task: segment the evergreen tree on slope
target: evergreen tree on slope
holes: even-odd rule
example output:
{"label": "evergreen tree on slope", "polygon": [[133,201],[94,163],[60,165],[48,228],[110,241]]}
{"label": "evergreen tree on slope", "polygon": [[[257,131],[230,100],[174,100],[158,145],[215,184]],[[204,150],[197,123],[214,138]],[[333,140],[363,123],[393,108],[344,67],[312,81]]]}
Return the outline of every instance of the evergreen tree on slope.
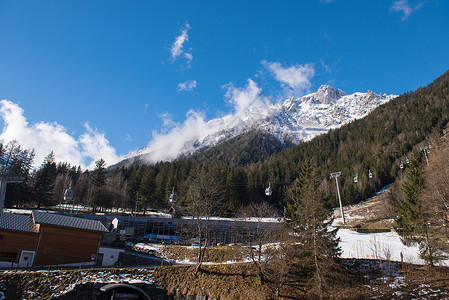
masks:
{"label": "evergreen tree on slope", "polygon": [[37,202],[37,209],[40,209],[42,204],[43,205],[47,206],[51,204],[51,200],[53,193],[53,188],[55,183],[57,167],[55,161],[55,157],[53,151],[46,156],[39,170],[36,172],[34,186],[33,185],[34,196]]}
{"label": "evergreen tree on slope", "polygon": [[424,173],[421,160],[421,154],[415,151],[412,155],[409,166],[406,171],[406,176],[400,187],[400,192],[397,190],[390,193],[390,200],[399,216],[396,222],[400,229],[400,233],[405,243],[419,243],[421,256],[428,264],[432,266],[444,257],[441,252],[435,244],[430,234],[426,219],[422,211],[428,208],[422,206],[421,199],[424,186]]}
{"label": "evergreen tree on slope", "polygon": [[293,248],[291,260],[292,269],[296,276],[302,280],[305,279],[304,284],[313,289],[309,289],[320,299],[325,298],[328,292],[327,283],[336,276],[339,269],[339,266],[337,262],[340,252],[336,235],[337,230],[329,230],[330,220],[330,212],[326,207],[325,203],[326,197],[323,191],[319,190],[319,182],[316,173],[308,162],[304,163],[299,175],[290,191],[290,202],[287,207],[285,217],[287,225],[292,229],[295,242],[291,244]]}

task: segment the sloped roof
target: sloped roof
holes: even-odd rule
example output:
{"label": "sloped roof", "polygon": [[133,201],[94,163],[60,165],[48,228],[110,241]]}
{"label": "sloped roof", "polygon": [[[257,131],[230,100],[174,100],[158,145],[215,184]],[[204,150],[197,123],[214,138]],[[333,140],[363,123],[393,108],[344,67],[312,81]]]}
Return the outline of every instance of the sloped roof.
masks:
{"label": "sloped roof", "polygon": [[30,215],[16,214],[14,213],[0,212],[0,229],[17,231],[26,232],[37,233],[38,231],[37,227]]}
{"label": "sloped roof", "polygon": [[35,224],[41,224],[58,226],[74,228],[92,231],[109,232],[105,226],[99,221],[67,216],[49,213],[45,212],[33,211],[32,214]]}

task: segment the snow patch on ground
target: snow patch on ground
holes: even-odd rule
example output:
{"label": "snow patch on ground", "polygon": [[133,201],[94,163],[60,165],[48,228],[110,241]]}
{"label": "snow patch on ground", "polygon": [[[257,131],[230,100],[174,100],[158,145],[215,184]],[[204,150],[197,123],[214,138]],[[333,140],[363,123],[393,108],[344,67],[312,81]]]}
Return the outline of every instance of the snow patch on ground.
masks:
{"label": "snow patch on ground", "polygon": [[[396,232],[373,233],[369,234],[360,233],[347,229],[340,229],[336,235],[341,239],[339,245],[342,250],[341,258],[378,259],[396,261],[400,262],[402,253],[402,261],[406,263],[418,264],[422,265],[426,262],[420,258],[418,245],[407,246],[402,243],[401,238]],[[449,266],[449,260],[444,260],[439,264],[443,266]]]}

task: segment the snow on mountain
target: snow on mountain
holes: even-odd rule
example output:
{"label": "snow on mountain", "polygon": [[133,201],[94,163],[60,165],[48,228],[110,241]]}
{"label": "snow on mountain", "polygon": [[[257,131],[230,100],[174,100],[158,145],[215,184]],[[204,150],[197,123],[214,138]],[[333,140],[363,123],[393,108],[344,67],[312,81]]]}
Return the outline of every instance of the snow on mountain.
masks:
{"label": "snow on mountain", "polygon": [[157,136],[148,146],[129,154],[124,158],[131,158],[135,156],[141,156],[149,163],[154,163],[158,161],[169,161],[175,159],[181,155],[190,154],[201,148],[214,146],[223,141],[252,130],[260,130],[272,134],[282,142],[297,144],[310,140],[316,136],[365,116],[378,106],[387,102],[396,97],[396,95],[376,94],[371,91],[364,93],[358,92],[347,96],[342,90],[334,89],[328,85],[322,85],[316,92],[297,98],[290,98],[281,103],[270,104],[267,100],[259,97],[253,99],[246,109],[220,118],[213,119],[207,122],[195,115],[189,116],[183,126],[175,128],[169,134]]}

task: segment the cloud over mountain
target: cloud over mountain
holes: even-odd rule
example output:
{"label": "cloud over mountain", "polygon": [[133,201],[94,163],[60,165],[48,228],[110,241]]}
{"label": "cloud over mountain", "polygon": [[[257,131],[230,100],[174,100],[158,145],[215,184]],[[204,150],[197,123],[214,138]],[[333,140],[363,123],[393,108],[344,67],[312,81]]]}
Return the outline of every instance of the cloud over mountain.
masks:
{"label": "cloud over mountain", "polygon": [[334,89],[327,85],[323,85],[316,92],[300,97],[292,97],[287,99],[282,103],[271,103],[269,99],[263,96],[262,89],[252,79],[248,79],[246,85],[242,87],[237,87],[230,83],[224,86],[226,90],[225,98],[232,107],[232,111],[225,116],[207,121],[203,113],[191,110],[186,116],[186,120],[182,123],[174,123],[168,114],[161,115],[165,128],[159,132],[154,132],[152,141],[145,147],[136,152],[128,154],[124,158],[139,156],[139,159],[149,164],[153,164],[159,161],[171,161],[183,155],[190,154],[204,147],[212,147],[221,142],[252,130],[258,130],[271,134],[280,141],[296,144],[308,140],[333,128],[337,128],[355,119],[362,118],[379,105],[390,101],[396,95],[376,94],[370,91],[366,93],[355,93],[347,96],[343,91]]}
{"label": "cloud over mountain", "polygon": [[282,64],[278,62],[268,62],[264,60],[262,63],[266,69],[268,69],[273,75],[276,80],[282,84],[287,86],[296,92],[302,94],[310,88],[311,84],[310,80],[315,74],[314,65],[310,63],[302,65],[298,64],[287,67],[282,66]]}

